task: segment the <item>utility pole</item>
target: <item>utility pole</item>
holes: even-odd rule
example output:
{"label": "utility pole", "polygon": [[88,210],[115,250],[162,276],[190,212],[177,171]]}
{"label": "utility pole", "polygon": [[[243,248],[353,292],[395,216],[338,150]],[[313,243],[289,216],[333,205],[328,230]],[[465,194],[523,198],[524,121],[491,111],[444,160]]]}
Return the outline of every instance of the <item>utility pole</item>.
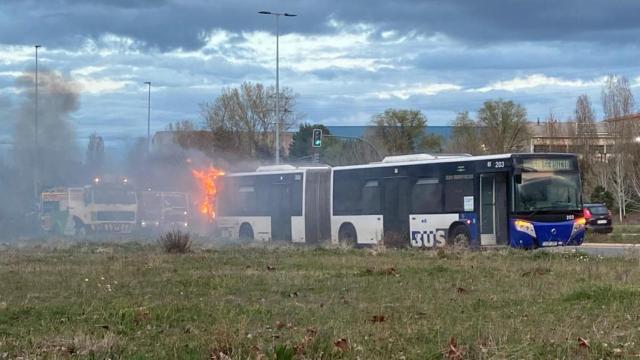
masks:
{"label": "utility pole", "polygon": [[150,152],[150,143],[151,145],[150,138],[150,98],[151,82],[148,81],[144,83],[148,85],[148,106],[147,127],[147,140],[146,153],[147,157],[149,156]]}
{"label": "utility pole", "polygon": [[34,174],[33,179],[34,195],[36,203],[39,195],[40,160],[39,145],[39,121],[38,114],[39,116],[38,91],[38,50],[42,45],[35,45],[35,98],[34,131]]}
{"label": "utility pole", "polygon": [[275,115],[276,119],[275,124],[275,163],[278,164],[280,163],[280,108],[279,79],[279,16],[293,17],[297,16],[296,14],[284,13],[279,13],[267,11],[259,11],[259,14],[267,15],[271,15],[275,16],[276,20],[276,94]]}

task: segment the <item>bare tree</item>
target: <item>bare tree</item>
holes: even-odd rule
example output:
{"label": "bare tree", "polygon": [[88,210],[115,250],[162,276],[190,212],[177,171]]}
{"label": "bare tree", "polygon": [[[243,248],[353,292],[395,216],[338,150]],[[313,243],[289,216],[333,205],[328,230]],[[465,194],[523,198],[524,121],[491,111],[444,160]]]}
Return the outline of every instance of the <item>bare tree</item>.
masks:
{"label": "bare tree", "polygon": [[485,149],[490,153],[520,152],[526,148],[527,142],[531,137],[527,122],[527,115],[524,107],[511,101],[507,101],[499,99],[486,101],[483,106],[478,112],[478,120],[481,130],[481,136]]}
{"label": "bare tree", "polygon": [[479,135],[479,130],[475,121],[471,119],[468,112],[464,111],[459,113],[453,123],[452,134],[448,146],[448,151],[456,153],[466,153],[474,155],[480,154],[483,152]]}
{"label": "bare tree", "polygon": [[575,115],[575,136],[578,153],[580,160],[580,168],[583,181],[583,192],[588,195],[597,184],[595,177],[595,161],[593,151],[593,142],[597,140],[595,120],[595,113],[592,107],[589,97],[585,94],[578,97],[576,102]]}
{"label": "bare tree", "polygon": [[167,131],[172,132],[173,142],[183,149],[194,149],[199,151],[211,158],[215,156],[214,144],[216,140],[212,132],[206,129],[199,128],[192,120],[182,120],[169,124],[167,127]]}
{"label": "bare tree", "polygon": [[555,138],[561,135],[561,131],[560,131],[558,123],[559,123],[559,120],[555,114],[551,111],[550,111],[544,121],[544,127],[545,135],[550,138]]}
{"label": "bare tree", "polygon": [[[215,140],[214,145],[217,150],[227,153],[231,152],[248,157],[269,158],[274,148],[274,139],[273,132],[275,121],[275,89],[258,83],[245,82],[238,88],[225,88],[219,96],[213,102],[201,104],[201,111],[205,125],[213,134]],[[290,128],[302,118],[302,114],[294,112],[296,100],[291,89],[282,88],[280,98],[280,106],[285,110],[280,113],[281,130],[286,130]]]}
{"label": "bare tree", "polygon": [[616,119],[633,113],[635,104],[635,100],[631,91],[630,84],[627,78],[623,76],[615,75],[612,74],[607,76],[602,92],[602,103],[605,115],[607,119]]}
{"label": "bare tree", "polygon": [[619,209],[619,218],[622,222],[626,214],[626,208],[630,201],[630,190],[637,177],[632,167],[633,153],[636,146],[634,142],[636,133],[635,124],[622,117],[633,113],[634,100],[628,79],[617,75],[609,75],[606,79],[602,91],[602,104],[608,127],[608,131],[613,138],[613,158],[609,161],[609,165],[610,183],[614,189],[614,193]]}

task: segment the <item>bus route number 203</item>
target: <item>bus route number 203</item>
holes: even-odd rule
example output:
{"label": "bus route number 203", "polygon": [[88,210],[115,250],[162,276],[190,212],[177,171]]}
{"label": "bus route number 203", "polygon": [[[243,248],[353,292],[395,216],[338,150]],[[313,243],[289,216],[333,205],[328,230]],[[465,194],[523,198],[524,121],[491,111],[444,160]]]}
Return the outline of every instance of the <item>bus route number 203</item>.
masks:
{"label": "bus route number 203", "polygon": [[487,163],[487,167],[492,168],[504,168],[505,166],[505,161],[499,161],[491,162],[493,161],[488,161]]}

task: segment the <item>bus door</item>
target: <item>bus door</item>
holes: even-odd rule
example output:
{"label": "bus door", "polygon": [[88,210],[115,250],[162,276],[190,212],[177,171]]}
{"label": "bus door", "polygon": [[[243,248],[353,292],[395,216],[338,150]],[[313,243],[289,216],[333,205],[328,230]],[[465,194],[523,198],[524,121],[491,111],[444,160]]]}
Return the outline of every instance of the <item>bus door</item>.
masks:
{"label": "bus door", "polygon": [[409,244],[409,217],[408,190],[409,182],[407,177],[388,177],[384,179],[383,219],[384,241],[385,245],[390,246],[405,246]]}
{"label": "bus door", "polygon": [[271,232],[272,240],[283,240],[290,241],[292,237],[291,232],[291,216],[292,212],[291,199],[291,184],[287,182],[277,182],[272,185],[270,210],[271,216]]}
{"label": "bus door", "polygon": [[507,180],[506,173],[491,173],[480,175],[480,229],[481,245],[486,245],[507,244],[507,229]]}

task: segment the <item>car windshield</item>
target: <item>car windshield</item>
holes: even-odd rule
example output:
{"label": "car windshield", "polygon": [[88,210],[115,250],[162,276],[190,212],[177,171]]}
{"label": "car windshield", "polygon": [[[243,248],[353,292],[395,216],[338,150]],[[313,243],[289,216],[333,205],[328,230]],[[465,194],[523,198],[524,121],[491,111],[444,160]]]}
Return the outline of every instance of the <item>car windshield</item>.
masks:
{"label": "car windshield", "polygon": [[580,182],[578,173],[536,172],[524,172],[522,175],[522,180],[520,184],[516,184],[515,199],[515,211],[536,211],[559,210],[580,210]]}

